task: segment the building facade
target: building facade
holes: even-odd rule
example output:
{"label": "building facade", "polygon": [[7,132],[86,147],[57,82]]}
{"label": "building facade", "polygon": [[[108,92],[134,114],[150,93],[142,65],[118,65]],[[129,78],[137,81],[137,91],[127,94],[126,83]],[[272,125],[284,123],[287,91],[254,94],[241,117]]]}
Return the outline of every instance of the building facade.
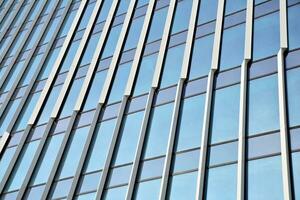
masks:
{"label": "building facade", "polygon": [[0,0],[0,189],[0,199],[8,200],[65,199],[91,200],[96,199],[119,200],[127,199],[152,200],[160,199],[183,200],[267,200],[285,200],[300,199],[300,0],[47,0]]}

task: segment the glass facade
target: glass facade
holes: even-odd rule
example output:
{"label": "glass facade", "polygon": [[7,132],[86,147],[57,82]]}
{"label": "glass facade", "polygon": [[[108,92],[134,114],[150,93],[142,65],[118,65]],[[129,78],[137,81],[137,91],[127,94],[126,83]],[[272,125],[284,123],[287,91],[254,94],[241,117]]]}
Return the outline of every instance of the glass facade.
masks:
{"label": "glass facade", "polygon": [[7,200],[35,199],[122,200],[138,199],[143,200],[167,199],[174,200],[188,199],[229,200],[239,199],[260,200],[300,200],[300,20],[300,0],[47,0],[0,0],[0,199]]}

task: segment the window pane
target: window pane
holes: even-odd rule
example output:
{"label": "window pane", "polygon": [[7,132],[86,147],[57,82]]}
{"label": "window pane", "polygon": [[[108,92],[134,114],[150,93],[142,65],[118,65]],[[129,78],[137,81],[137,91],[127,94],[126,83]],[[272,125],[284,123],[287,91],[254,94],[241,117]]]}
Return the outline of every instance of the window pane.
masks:
{"label": "window pane", "polygon": [[179,81],[179,78],[181,70],[182,62],[183,58],[184,50],[185,45],[181,45],[168,49],[165,62],[164,64],[161,82],[160,88],[162,88],[175,84]]}
{"label": "window pane", "polygon": [[246,2],[248,1],[244,0],[227,0],[226,2],[225,13],[226,15],[232,13],[243,9],[246,8]]}
{"label": "window pane", "polygon": [[155,40],[161,39],[162,37],[163,32],[165,24],[166,17],[167,15],[168,7],[155,11],[151,24],[150,29],[148,34],[147,43],[151,42]]}
{"label": "window pane", "polygon": [[189,78],[192,79],[206,75],[207,75],[211,66],[212,52],[213,45],[214,33],[210,35],[206,36],[199,39],[195,40],[192,57],[191,62],[191,64]]}
{"label": "window pane", "polygon": [[120,140],[119,145],[117,148],[116,155],[114,163],[114,165],[119,165],[128,163],[133,161],[139,137],[144,112],[140,112],[129,115],[127,115],[124,121],[124,126],[120,135]]}
{"label": "window pane", "polygon": [[283,200],[282,182],[281,165],[281,159],[279,155],[275,157],[271,157],[263,159],[248,161],[248,176],[247,181],[248,189],[247,196],[249,200],[267,199],[278,200]]}
{"label": "window pane", "polygon": [[300,166],[300,154],[298,151],[297,153],[293,153],[292,156],[292,160],[293,166],[292,164],[293,174],[293,179],[295,195],[295,199],[300,199],[300,170],[299,172]]}
{"label": "window pane", "polygon": [[180,151],[182,150],[189,149],[197,147],[200,147],[201,139],[202,128],[203,118],[204,107],[205,95],[201,95],[193,97],[185,99],[184,99],[182,107],[181,113],[178,124],[178,129],[177,127],[178,133],[178,138],[176,151]]}
{"label": "window pane", "polygon": [[199,158],[200,153],[199,149],[195,150],[182,153],[179,153],[175,155],[173,170],[173,173],[175,173],[190,170],[197,169],[199,164]]}
{"label": "window pane", "polygon": [[186,174],[173,176],[171,180],[170,187],[170,193],[168,199],[173,200],[191,199],[195,199],[196,193],[197,173],[198,172],[194,172]]}
{"label": "window pane", "polygon": [[74,175],[76,171],[77,165],[79,162],[80,157],[83,150],[83,149],[88,132],[90,127],[85,127],[83,128],[77,129],[73,134],[72,136],[70,145],[66,151],[65,157],[62,163],[62,167],[59,173],[59,178],[63,178],[67,177],[72,176]]}
{"label": "window pane", "polygon": [[214,19],[216,19],[217,9],[218,4],[218,0],[202,0],[200,4],[200,7],[198,17],[198,24],[201,24],[205,23]]}
{"label": "window pane", "polygon": [[161,179],[158,179],[149,181],[143,182],[141,182],[137,184],[136,195],[134,199],[137,200],[150,200],[159,199],[159,195]]}
{"label": "window pane", "polygon": [[216,90],[215,93],[213,108],[211,141],[212,144],[229,140],[237,138],[238,133],[239,115],[239,96],[240,86],[236,84],[235,86],[227,87],[223,89]]}
{"label": "window pane", "polygon": [[275,130],[279,128],[279,122],[278,101],[277,74],[270,76],[250,81],[249,88],[249,97],[248,120],[248,135],[252,135],[268,131]]}
{"label": "window pane", "polygon": [[157,156],[162,155],[166,153],[166,150],[169,132],[171,121],[173,107],[173,103],[169,104],[167,104],[162,106],[156,107],[154,109],[151,121],[148,127],[148,136],[146,144],[146,148],[144,158],[148,158]]}
{"label": "window pane", "polygon": [[300,91],[299,93],[300,87],[300,68],[295,68],[297,69],[288,70],[287,73],[287,91],[288,99],[287,97],[288,102],[289,126],[293,126],[298,125],[300,124],[300,111],[299,113],[300,107]]}
{"label": "window pane", "polygon": [[123,186],[123,187],[112,188],[105,191],[104,200],[112,200],[125,199],[127,188],[127,186]]}
{"label": "window pane", "polygon": [[300,6],[298,3],[298,5],[291,7],[288,10],[288,25],[289,49],[294,49],[300,47],[300,37],[299,39],[300,31],[300,20],[299,22],[300,14]]}
{"label": "window pane", "polygon": [[254,21],[253,52],[253,59],[255,60],[277,54],[279,50],[279,15],[277,11],[276,13],[270,14],[266,16],[262,17],[259,18]]}
{"label": "window pane", "polygon": [[2,181],[2,179],[5,174],[8,167],[17,147],[13,147],[11,148],[7,148],[2,156],[1,160],[0,161],[0,178]]}
{"label": "window pane", "polygon": [[142,30],[143,25],[144,21],[144,17],[140,17],[133,20],[131,25],[130,28],[129,32],[127,36],[125,45],[124,50],[124,51],[130,49],[134,48],[136,47],[139,40],[141,30]]}
{"label": "window pane", "polygon": [[110,32],[109,36],[105,45],[105,47],[101,57],[101,59],[104,58],[108,57],[113,55],[114,52],[118,41],[119,35],[121,31],[122,25],[118,25],[118,26],[113,27]]}
{"label": "window pane", "polygon": [[[225,29],[223,33],[222,40],[221,54],[220,63],[220,69],[222,70],[238,66],[242,64],[243,59],[244,55],[245,25],[246,24],[240,24],[242,25],[235,26],[231,28]],[[244,0],[239,0],[242,1]]]}
{"label": "window pane", "polygon": [[89,172],[97,170],[102,169],[104,164],[105,160],[107,154],[111,139],[113,130],[115,126],[115,120],[108,120],[110,121],[105,121],[100,124],[97,125],[96,132],[96,136],[95,140],[91,141],[94,142],[90,145],[92,149],[91,148],[91,153],[87,159],[87,166],[85,172]]}
{"label": "window pane", "polygon": [[190,15],[192,6],[192,1],[190,0],[185,0],[178,2],[176,7],[174,19],[172,27],[172,34],[182,31],[188,28]]}

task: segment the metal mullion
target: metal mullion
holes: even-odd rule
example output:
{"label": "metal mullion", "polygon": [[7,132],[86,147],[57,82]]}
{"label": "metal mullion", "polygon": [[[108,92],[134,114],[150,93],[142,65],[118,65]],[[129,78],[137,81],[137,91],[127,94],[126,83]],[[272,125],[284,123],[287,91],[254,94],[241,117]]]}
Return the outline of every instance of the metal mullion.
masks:
{"label": "metal mullion", "polygon": [[[73,22],[70,29],[71,30],[68,34],[63,45],[56,61],[49,77],[44,88],[40,97],[33,113],[30,119],[23,135],[12,160],[10,163],[6,173],[0,184],[0,193],[2,192],[7,181],[14,168],[14,166],[23,147],[31,130],[31,129],[35,122],[38,115],[41,110],[41,106],[43,106],[45,100],[48,93],[51,89],[52,84],[55,80],[56,74],[61,64],[71,42],[77,28],[79,26],[80,20],[83,14],[87,4],[87,0],[83,0],[81,3],[77,13]],[[46,192],[44,191],[43,195]],[[51,123],[51,118],[50,121]]]}
{"label": "metal mullion", "polygon": [[[3,78],[1,78],[0,83],[0,91],[1,91],[3,87],[2,87],[6,80],[7,82],[8,80],[9,74],[14,67],[17,62],[18,58],[19,57],[21,53],[23,48],[30,38],[30,36],[41,14],[47,3],[47,1],[44,1],[42,5],[42,9],[39,10],[37,14],[35,19],[34,19],[25,36],[24,35],[24,39],[22,42],[13,59],[8,66],[3,75]],[[41,32],[40,37],[35,44],[27,58],[26,61],[23,66],[14,82],[14,83],[11,89],[9,90],[4,102],[3,102],[1,107],[0,110],[0,121],[3,116],[3,114],[8,104],[10,99],[18,85],[21,79],[27,68],[32,56],[33,56],[35,48],[37,47],[39,41],[43,35],[43,32]]]}
{"label": "metal mullion", "polygon": [[[0,65],[11,47],[20,31],[23,24],[26,24],[26,20],[29,15],[31,10],[32,10],[35,3],[33,0],[32,2],[30,2],[29,6],[26,11],[24,17],[25,20],[21,23],[15,28],[14,33],[10,39],[8,44],[5,48],[0,55]],[[1,43],[3,36],[4,38],[5,33],[2,33],[0,37],[0,41]],[[0,87],[2,87],[3,82],[2,80],[4,76],[5,75],[3,75],[0,82]],[[23,1],[25,0],[21,0]],[[7,31],[6,29],[5,31]],[[2,35],[2,39],[1,37]],[[6,80],[6,77],[5,78]]]}
{"label": "metal mullion", "polygon": [[[6,133],[10,133],[12,130],[19,116],[23,109],[25,104],[29,97],[31,93],[37,78],[38,78],[39,74],[43,68],[43,66],[53,45],[62,25],[63,25],[64,20],[66,17],[71,6],[71,1],[66,5],[64,13],[63,12],[61,20],[59,23],[50,41],[49,42],[50,45],[48,45],[40,62],[37,69],[34,74],[30,82],[27,87],[27,88],[19,105],[15,113],[13,118],[9,124]],[[6,143],[8,138],[7,138],[4,143]],[[0,152],[1,154],[1,150]]]}
{"label": "metal mullion", "polygon": [[111,140],[109,150],[105,162],[101,177],[100,182],[98,186],[96,195],[96,199],[100,199],[103,195],[104,188],[107,181],[107,179],[113,157],[114,151],[119,137],[121,125],[122,125],[124,116],[125,110],[128,105],[128,101],[133,89],[134,83],[138,69],[140,61],[141,60],[144,47],[147,38],[147,34],[150,26],[149,27],[154,12],[155,4],[155,0],[150,0],[147,9],[143,25],[142,31],[140,35],[138,45],[136,49],[131,69],[128,79],[123,98],[120,107],[115,127],[114,126],[113,136]]}
{"label": "metal mullion", "polygon": [[281,158],[282,170],[283,188],[284,200],[293,200],[292,185],[292,178],[290,156],[290,151],[288,133],[287,100],[286,98],[287,94],[286,90],[285,57],[285,52],[287,51],[288,47],[287,12],[287,0],[281,0],[280,3],[280,47],[279,51],[277,55],[278,75],[278,88],[279,112],[280,134]]}
{"label": "metal mullion", "polygon": [[198,173],[196,192],[195,200],[199,200],[204,198],[204,188],[206,172],[207,154],[209,138],[209,130],[210,126],[212,101],[215,78],[215,75],[219,67],[220,48],[221,44],[222,32],[224,14],[225,0],[219,0],[218,3],[217,15],[214,40],[212,57],[211,68],[208,75],[207,88],[206,93],[204,113],[203,121],[202,134],[200,153]]}
{"label": "metal mullion", "polygon": [[254,5],[254,0],[247,0],[246,17],[245,40],[244,55],[244,59],[241,66],[241,80],[240,91],[239,114],[239,118],[238,141],[238,152],[237,175],[237,200],[245,200],[245,174],[246,176],[245,169],[246,169],[245,165],[246,159],[246,134],[247,106],[248,84],[248,64],[252,59],[252,47],[253,27],[253,23],[254,11],[253,13]]}
{"label": "metal mullion", "polygon": [[[11,8],[15,11],[14,12],[13,14],[10,18],[6,27],[5,26],[1,32],[2,34],[0,36],[0,42],[2,42],[2,40],[6,34],[10,27],[14,21],[16,17],[23,5],[24,4],[26,4],[25,0],[21,0],[18,4],[16,9]],[[4,14],[1,20],[3,20],[4,16],[8,14],[7,13],[9,9],[8,9],[6,10],[5,10]],[[34,3],[32,2],[31,4],[33,5]],[[13,3],[12,4],[13,6]]]}
{"label": "metal mullion", "polygon": [[162,73],[162,66],[164,61],[170,34],[175,11],[176,4],[176,0],[171,0],[170,2],[168,11],[166,19],[166,23],[164,29],[160,47],[156,64],[154,74],[150,91],[148,97],[146,105],[141,128],[139,136],[138,141],[132,168],[129,180],[128,187],[126,195],[126,200],[132,199],[133,195],[139,167],[140,162],[144,145],[148,124],[151,112],[151,109],[153,104],[154,96],[159,85],[160,77]]}
{"label": "metal mullion", "polygon": [[14,0],[10,0],[8,5],[5,6],[4,10],[2,10],[2,12],[0,16],[0,25],[2,22],[4,21],[2,21],[7,14],[7,13],[13,4],[14,2]]}
{"label": "metal mullion", "polygon": [[166,198],[169,179],[172,159],[174,149],[174,145],[176,136],[176,131],[179,115],[180,108],[182,100],[184,84],[188,76],[189,66],[191,58],[192,47],[193,45],[196,27],[197,25],[197,19],[199,7],[200,0],[195,0],[192,5],[192,9],[190,18],[187,36],[187,40],[185,46],[184,55],[182,63],[181,76],[179,81],[177,87],[174,106],[173,111],[167,147],[167,151],[163,169],[162,180],[160,190],[160,194],[159,199],[162,200]]}

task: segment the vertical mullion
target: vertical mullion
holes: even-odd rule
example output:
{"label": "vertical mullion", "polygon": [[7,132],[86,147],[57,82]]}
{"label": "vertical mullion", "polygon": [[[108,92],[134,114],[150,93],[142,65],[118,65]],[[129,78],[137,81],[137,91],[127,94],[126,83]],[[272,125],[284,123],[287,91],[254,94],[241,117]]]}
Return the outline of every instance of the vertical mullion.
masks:
{"label": "vertical mullion", "polygon": [[169,179],[172,159],[176,134],[176,130],[178,121],[180,107],[182,99],[183,89],[184,84],[188,76],[188,71],[192,49],[194,38],[196,28],[198,12],[200,0],[194,0],[192,6],[191,16],[190,17],[186,43],[184,53],[182,64],[181,76],[177,86],[177,88],[171,123],[168,141],[167,148],[166,158],[164,164],[162,179],[160,191],[160,200],[164,200],[166,198]]}
{"label": "vertical mullion", "polygon": [[[8,22],[6,28],[5,26],[1,32],[3,33],[0,35],[0,42],[2,42],[2,40],[11,26],[17,15],[21,9],[24,4],[26,4],[25,0],[21,0],[18,4],[13,14],[10,18]],[[3,20],[3,19],[7,13],[10,7],[9,7],[4,11],[3,16],[1,20]],[[31,5],[35,4],[33,3],[35,2],[31,2]],[[13,2],[12,5],[10,6],[13,6]],[[12,9],[14,8],[12,7],[11,7]]]}
{"label": "vertical mullion", "polygon": [[253,25],[253,10],[254,0],[247,0],[246,17],[245,41],[244,54],[244,59],[241,66],[241,76],[240,95],[239,118],[238,141],[238,152],[237,175],[237,200],[245,200],[245,172],[246,152],[245,148],[246,144],[246,127],[247,105],[248,71],[248,64],[252,58],[252,47]]}
{"label": "vertical mullion", "polygon": [[210,71],[208,75],[208,79],[206,93],[204,113],[203,121],[202,134],[199,163],[196,194],[196,199],[200,200],[204,198],[204,189],[207,158],[208,143],[211,113],[211,108],[215,78],[215,73],[217,72],[219,65],[220,50],[222,31],[223,20],[224,14],[225,0],[219,0],[218,3],[217,16],[216,23],[214,40],[212,58],[211,67]]}
{"label": "vertical mullion", "polygon": [[141,159],[147,128],[151,112],[151,110],[155,93],[157,88],[158,87],[162,69],[162,66],[164,59],[168,43],[175,9],[176,5],[176,0],[171,0],[170,3],[166,19],[166,23],[164,29],[161,43],[157,60],[151,88],[148,97],[144,114],[141,128],[139,136],[138,143],[136,150],[132,168],[129,181],[128,187],[126,195],[126,200],[128,200],[132,199],[136,180],[140,161]]}
{"label": "vertical mullion", "polygon": [[284,199],[289,200],[293,199],[291,179],[292,179],[291,174],[290,156],[289,147],[288,134],[287,105],[286,94],[287,96],[286,90],[285,63],[284,61],[285,57],[285,53],[288,48],[287,20],[287,4],[286,0],[281,0],[280,3],[280,49],[277,55],[278,75],[278,84],[279,112],[280,134],[281,153],[282,171],[283,187]]}
{"label": "vertical mullion", "polygon": [[[30,36],[41,14],[47,3],[47,1],[44,1],[42,5],[35,18],[28,29],[28,30],[24,38],[12,60],[5,71],[3,77],[0,82],[0,91],[1,91],[3,87],[2,87],[5,82],[5,81],[9,81],[9,74],[14,67],[17,62],[18,58],[22,52],[23,48],[30,38]],[[20,81],[28,66],[31,56],[33,56],[34,51],[37,46],[39,41],[41,38],[43,34],[42,33],[44,32],[41,32],[40,37],[35,44],[37,44],[30,51],[30,52],[23,66],[14,82],[14,83],[11,89],[9,90],[4,102],[3,103],[0,109],[0,120],[3,116],[3,114],[9,102],[9,101],[18,85]]]}
{"label": "vertical mullion", "polygon": [[[21,29],[24,23],[25,24],[26,24],[26,20],[29,15],[31,10],[32,10],[35,3],[35,1],[31,1],[33,2],[30,2],[29,6],[26,11],[24,15],[24,19],[23,23],[21,23],[15,28],[14,33],[12,37],[7,45],[0,55],[0,65],[14,42]],[[1,88],[4,81],[2,80],[7,78],[5,76],[6,72],[5,71],[5,73],[2,77],[0,83],[0,88]],[[4,32],[3,34],[2,35],[2,39],[1,36],[0,37],[0,41],[1,41],[5,34]],[[6,29],[5,32],[7,31]],[[25,0],[21,0],[23,1]],[[6,78],[3,78],[4,77]]]}
{"label": "vertical mullion", "polygon": [[149,29],[149,27],[153,13],[154,13],[155,4],[155,0],[150,0],[145,17],[142,29],[142,31],[139,38],[138,46],[137,46],[128,80],[124,94],[121,104],[117,119],[116,125],[115,125],[113,133],[113,136],[111,140],[109,150],[106,158],[99,185],[97,189],[96,199],[100,199],[103,194],[103,192],[107,178],[110,167],[113,157],[113,155],[115,148],[119,135],[120,129],[129,98],[132,92],[133,87],[140,61],[142,56],[143,50],[146,40],[147,33]]}

